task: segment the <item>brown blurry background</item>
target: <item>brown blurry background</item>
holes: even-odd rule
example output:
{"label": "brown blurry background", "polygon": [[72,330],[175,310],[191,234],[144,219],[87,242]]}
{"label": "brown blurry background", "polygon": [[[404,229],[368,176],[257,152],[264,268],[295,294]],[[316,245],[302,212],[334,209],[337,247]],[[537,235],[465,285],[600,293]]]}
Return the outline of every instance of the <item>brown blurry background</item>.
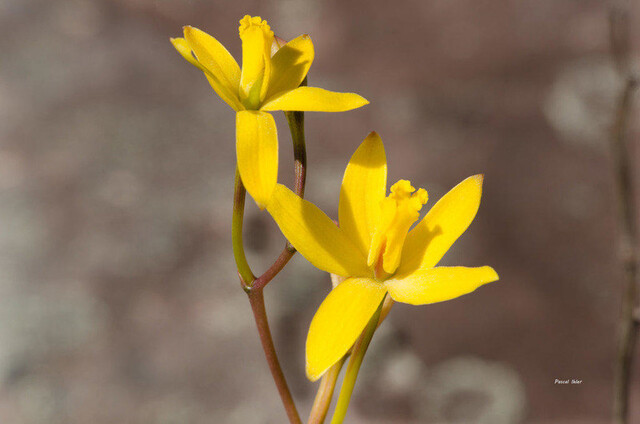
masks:
{"label": "brown blurry background", "polygon": [[[346,162],[368,131],[377,130],[386,143],[391,183],[403,177],[430,191],[430,204],[468,175],[485,173],[484,201],[474,223],[444,259],[444,264],[493,265],[502,279],[456,301],[420,307],[398,304],[373,342],[364,365],[347,421],[353,423],[606,423],[610,413],[615,330],[623,279],[616,256],[615,201],[607,132],[620,83],[609,60],[607,3],[593,0],[407,0],[362,2],[331,0],[208,1],[202,0],[4,0],[0,1],[0,420],[1,424],[202,423],[284,423],[286,419],[262,354],[246,298],[236,278],[229,236],[234,160],[234,113],[214,94],[201,74],[178,55],[168,41],[188,23],[213,34],[239,59],[238,21],[245,13],[263,16],[282,39],[310,33],[317,53],[309,75],[310,85],[361,93],[372,104],[344,114],[306,114],[309,167],[307,197],[336,217],[339,186]],[[278,349],[302,416],[306,416],[316,388],[304,378],[304,340],[311,317],[330,287],[329,278],[297,255],[267,290],[267,305]],[[271,219],[249,202],[246,225],[248,252],[255,271],[264,269],[284,244]],[[281,182],[292,182],[290,136],[280,113]],[[635,369],[631,414],[640,422],[640,369]],[[638,52],[638,7],[632,11],[633,44]],[[630,139],[637,144],[640,125],[636,107]],[[555,386],[554,379],[582,379],[581,385]]]}

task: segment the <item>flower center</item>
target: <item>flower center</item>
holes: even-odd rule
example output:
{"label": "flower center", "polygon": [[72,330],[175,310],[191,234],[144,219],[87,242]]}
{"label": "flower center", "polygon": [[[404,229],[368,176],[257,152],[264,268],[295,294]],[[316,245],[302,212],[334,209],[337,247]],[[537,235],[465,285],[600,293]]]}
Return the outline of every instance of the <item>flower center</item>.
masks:
{"label": "flower center", "polygon": [[422,206],[427,203],[428,197],[427,192],[421,188],[416,191],[408,180],[400,180],[391,187],[391,194],[380,202],[380,214],[376,224],[368,256],[368,266],[372,268],[377,279],[384,279],[395,272],[400,263],[402,249],[408,232],[412,224],[418,220]]}
{"label": "flower center", "polygon": [[240,96],[243,103],[249,110],[257,110],[262,99],[261,96],[266,90],[266,81],[271,53],[271,49],[273,42],[274,34],[267,22],[259,17],[251,17],[247,15],[240,20],[239,34],[243,44],[242,71],[240,85]]}

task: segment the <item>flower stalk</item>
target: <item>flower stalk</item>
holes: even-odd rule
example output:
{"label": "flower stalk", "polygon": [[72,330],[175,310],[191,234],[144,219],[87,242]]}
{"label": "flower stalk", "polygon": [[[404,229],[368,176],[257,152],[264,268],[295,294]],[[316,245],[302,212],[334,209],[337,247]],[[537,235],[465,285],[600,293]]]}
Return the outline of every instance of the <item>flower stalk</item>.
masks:
{"label": "flower stalk", "polygon": [[272,375],[288,417],[291,424],[302,424],[285,377],[279,362],[271,334],[267,318],[264,300],[263,289],[249,290],[248,295],[251,306],[265,356],[266,361],[269,365]]}
{"label": "flower stalk", "polygon": [[[304,193],[306,181],[306,168],[307,164],[305,135],[304,122],[304,112],[288,111],[284,113],[287,119],[292,138],[293,145],[294,159],[295,185],[294,190],[300,197],[304,197]],[[307,78],[306,76],[299,86],[307,86]]]}
{"label": "flower stalk", "polygon": [[247,290],[248,286],[252,284],[255,279],[255,277],[249,265],[245,254],[242,234],[243,234],[244,207],[245,205],[246,191],[240,177],[239,171],[236,166],[234,190],[234,197],[232,219],[232,228],[231,232],[232,240],[232,247],[237,269],[243,289]]}
{"label": "flower stalk", "polygon": [[307,424],[323,424],[329,409],[337,381],[341,370],[346,360],[349,355],[347,354],[329,369],[323,376],[314,401]]}
{"label": "flower stalk", "polygon": [[[248,296],[265,356],[275,383],[288,417],[291,424],[301,424],[302,422],[300,418],[277,355],[269,327],[264,301],[263,289],[284,267],[295,253],[295,249],[287,242],[282,252],[274,262],[263,274],[256,278],[251,269],[246,258],[243,241],[243,222],[246,193],[238,170],[236,169],[232,223],[232,241],[234,256],[241,284]],[[298,195],[303,196],[306,179],[306,151],[304,133],[304,112],[288,112],[287,116],[293,140],[295,165],[295,188]]]}
{"label": "flower stalk", "polygon": [[342,424],[346,415],[360,367],[364,358],[366,352],[380,321],[381,312],[384,302],[383,300],[374,314],[371,318],[364,331],[357,341],[353,348],[352,352],[345,374],[333,417],[330,424]]}

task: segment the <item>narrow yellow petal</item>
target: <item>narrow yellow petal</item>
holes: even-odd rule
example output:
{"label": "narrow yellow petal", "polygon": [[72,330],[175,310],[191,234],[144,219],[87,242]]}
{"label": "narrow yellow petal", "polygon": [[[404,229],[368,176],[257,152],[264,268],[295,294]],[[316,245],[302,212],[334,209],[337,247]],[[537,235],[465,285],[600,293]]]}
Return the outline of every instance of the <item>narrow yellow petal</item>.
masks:
{"label": "narrow yellow petal", "polygon": [[179,37],[177,38],[170,38],[170,41],[174,47],[183,57],[185,59],[190,63],[200,69],[204,71],[204,67],[196,60],[192,53],[191,48],[188,43],[184,38]]}
{"label": "narrow yellow petal", "polygon": [[314,49],[312,41],[308,35],[301,35],[282,46],[274,55],[271,60],[272,67],[269,82],[269,88],[266,97],[268,98],[280,92],[292,90],[298,87],[305,77],[314,59]]}
{"label": "narrow yellow petal", "polygon": [[386,189],[387,167],[386,156],[383,142],[377,133],[371,132],[352,156],[345,171],[341,188],[339,206],[339,218],[340,226],[351,240],[356,244],[364,254],[368,254],[371,238],[380,213],[380,203],[385,197]]}
{"label": "narrow yellow petal", "polygon": [[342,93],[334,92],[315,87],[308,87],[304,86],[293,90],[277,94],[266,100],[260,110],[271,111],[281,110],[286,111],[309,111],[332,112],[339,112],[351,110],[365,105],[369,103],[366,99],[355,93]]}
{"label": "narrow yellow petal", "polygon": [[253,109],[257,109],[261,100],[264,100],[268,86],[271,58],[271,48],[273,43],[274,35],[266,21],[258,17],[251,17],[247,15],[240,22],[239,34],[242,41],[242,68],[240,80],[240,97],[247,107]]}
{"label": "narrow yellow petal", "polygon": [[483,285],[498,280],[498,275],[490,266],[476,268],[458,267],[438,267],[418,271],[403,278],[385,280],[384,284],[394,301],[415,305],[422,305],[450,300],[471,292]]}
{"label": "narrow yellow petal", "polygon": [[469,226],[476,214],[480,204],[482,189],[483,175],[476,175],[466,179],[453,188],[432,207],[427,214],[408,234],[403,248],[400,266],[397,271],[398,274],[406,274],[419,269],[426,269],[435,266],[452,245]]}
{"label": "narrow yellow petal", "polygon": [[371,279],[363,278],[349,278],[332,290],[322,303],[315,315],[311,323],[306,343],[306,370],[307,376],[311,381],[315,381],[335,363],[342,358],[351,347],[359,336],[385,296],[386,290],[383,284]]}
{"label": "narrow yellow petal", "polygon": [[271,114],[258,111],[241,111],[236,114],[236,136],[237,140],[236,147],[238,167],[243,184],[261,209],[266,206],[277,182],[278,166],[278,140],[275,122]]}
{"label": "narrow yellow petal", "polygon": [[212,76],[218,80],[229,91],[237,96],[241,73],[239,66],[235,60],[225,47],[213,37],[206,33],[196,28],[187,25],[184,29],[184,35],[186,40],[198,59],[198,62],[208,70]]}
{"label": "narrow yellow petal", "polygon": [[245,109],[238,98],[237,90],[233,91],[229,89],[228,85],[224,84],[206,68],[193,56],[191,48],[188,42],[183,38],[171,38],[170,41],[179,53],[190,63],[203,71],[210,84],[216,93],[231,107],[237,111]]}
{"label": "narrow yellow petal", "polygon": [[302,199],[286,187],[278,184],[275,189],[272,197],[267,205],[267,209],[274,219],[284,235],[299,252],[316,267],[327,272],[347,277],[354,276],[362,277],[372,275],[366,265],[366,258],[341,229],[323,212],[310,202]]}
{"label": "narrow yellow petal", "polygon": [[237,96],[237,93],[233,93],[226,88],[216,77],[211,74],[208,70],[204,69],[204,74],[210,85],[219,97],[233,109],[237,112],[245,109],[244,105],[240,101]]}

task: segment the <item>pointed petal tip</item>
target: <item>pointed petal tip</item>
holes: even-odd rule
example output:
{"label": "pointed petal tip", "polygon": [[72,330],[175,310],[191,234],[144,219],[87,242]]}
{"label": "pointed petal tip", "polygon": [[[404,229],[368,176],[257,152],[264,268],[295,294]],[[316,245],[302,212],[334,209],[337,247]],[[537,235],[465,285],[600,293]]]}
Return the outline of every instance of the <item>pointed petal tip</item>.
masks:
{"label": "pointed petal tip", "polygon": [[476,185],[482,190],[484,179],[484,174],[477,174],[469,177],[463,180],[460,184],[467,183],[465,184],[470,184],[472,181]]}
{"label": "pointed petal tip", "polygon": [[494,282],[499,280],[499,276],[495,270],[491,267],[487,266],[488,269],[486,270],[490,273],[488,275],[488,279],[487,283],[489,283]]}
{"label": "pointed petal tip", "polygon": [[196,37],[198,32],[204,32],[197,28],[190,25],[185,25],[187,26],[183,26],[183,28],[184,38],[187,39],[187,37]]}
{"label": "pointed petal tip", "polygon": [[306,364],[306,368],[305,370],[307,378],[312,382],[314,382],[318,380],[322,375],[322,374],[317,372],[316,370],[312,370],[312,369],[309,364],[309,363]]}
{"label": "pointed petal tip", "polygon": [[377,147],[381,147],[384,151],[384,145],[382,140],[379,134],[375,131],[371,131],[367,136],[362,143],[363,144],[375,145]]}
{"label": "pointed petal tip", "polygon": [[478,174],[471,177],[476,183],[479,187],[479,188],[482,192],[482,190],[484,179],[484,174]]}
{"label": "pointed petal tip", "polygon": [[176,48],[183,43],[186,43],[186,39],[183,37],[170,37],[169,39],[172,45],[174,45]]}

